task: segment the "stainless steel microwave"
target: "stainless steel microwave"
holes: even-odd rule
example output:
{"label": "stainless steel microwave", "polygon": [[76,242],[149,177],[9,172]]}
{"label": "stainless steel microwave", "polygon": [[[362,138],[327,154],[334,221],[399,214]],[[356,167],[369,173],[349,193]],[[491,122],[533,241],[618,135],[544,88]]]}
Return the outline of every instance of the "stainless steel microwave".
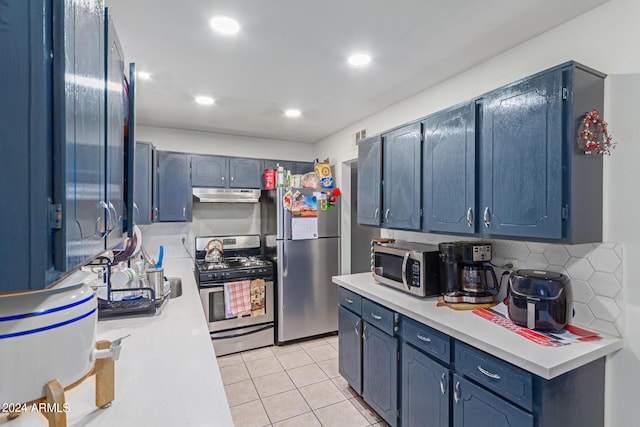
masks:
{"label": "stainless steel microwave", "polygon": [[373,278],[381,283],[421,297],[441,295],[439,268],[439,252],[437,246],[403,241],[397,241],[392,243],[374,243],[372,247],[372,268]]}

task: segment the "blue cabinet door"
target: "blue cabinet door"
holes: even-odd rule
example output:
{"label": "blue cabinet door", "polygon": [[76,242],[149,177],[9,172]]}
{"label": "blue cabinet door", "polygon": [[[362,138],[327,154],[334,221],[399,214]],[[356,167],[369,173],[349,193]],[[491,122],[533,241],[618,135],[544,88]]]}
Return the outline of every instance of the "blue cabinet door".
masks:
{"label": "blue cabinet door", "polygon": [[402,394],[401,403],[401,418],[403,427],[449,427],[449,413],[450,371],[427,356],[406,343],[403,342],[401,356],[402,362],[401,385]]}
{"label": "blue cabinet door", "polygon": [[135,224],[151,224],[153,215],[152,189],[152,176],[154,175],[153,158],[153,153],[154,149],[152,144],[147,142],[136,142],[134,177],[134,195],[133,220]]}
{"label": "blue cabinet door", "polygon": [[562,237],[562,167],[563,143],[562,106],[563,100],[562,71],[557,69],[527,79],[490,93],[482,101],[482,122],[480,140],[482,159],[480,207],[479,217],[483,224],[479,227],[482,234],[558,239]]}
{"label": "blue cabinet door", "polygon": [[423,231],[450,232],[466,234],[476,233],[476,192],[476,170],[475,165],[476,151],[475,128],[475,107],[473,102],[434,114],[423,121],[424,137],[423,180],[423,208],[424,216]]}
{"label": "blue cabinet door", "polygon": [[158,220],[162,222],[178,222],[191,221],[192,217],[192,190],[190,182],[190,168],[189,155],[184,153],[167,152],[158,151],[158,164],[157,168],[158,180]]}
{"label": "blue cabinet door", "polygon": [[294,172],[294,162],[290,161],[281,161],[277,160],[265,159],[262,166],[263,171],[269,169],[269,170],[273,169],[277,170],[278,166],[282,166],[286,170],[291,170],[293,174]]}
{"label": "blue cabinet door", "polygon": [[104,251],[104,237],[113,223],[113,212],[107,204],[105,192],[105,105],[104,82],[105,78],[104,57],[104,8],[101,0],[73,1],[53,2],[54,34],[59,34],[61,38],[54,38],[53,90],[54,144],[54,201],[61,205],[62,220],[61,229],[54,233],[54,257],[56,269],[65,272],[82,264]]}
{"label": "blue cabinet door", "polygon": [[229,184],[228,180],[229,170],[229,158],[221,156],[199,155],[191,155],[191,185],[194,187],[207,187],[228,188]]}
{"label": "blue cabinet door", "polygon": [[52,17],[51,2],[47,0],[25,0],[1,3],[0,8],[0,48],[3,63],[0,70],[0,157],[2,164],[0,171],[0,198],[3,202],[0,211],[0,227],[2,235],[0,243],[0,292],[42,289],[56,279],[53,263],[49,217],[49,202],[52,198],[51,161],[52,157],[52,128],[51,81]]}
{"label": "blue cabinet door", "polygon": [[388,335],[364,321],[363,342],[363,390],[362,395],[365,401],[388,423],[393,427],[397,426],[397,415],[398,411],[397,398],[397,374],[398,352],[398,343],[396,338]]}
{"label": "blue cabinet door", "polygon": [[311,162],[295,162],[294,165],[293,169],[292,174],[303,174],[311,172],[314,172],[314,164]]}
{"label": "blue cabinet door", "polygon": [[371,225],[378,226],[381,224],[382,194],[381,182],[382,178],[382,141],[380,137],[376,136],[360,142],[358,149],[358,159],[357,218],[357,222],[362,225]]}
{"label": "blue cabinet door", "polygon": [[484,389],[457,375],[453,375],[453,427],[533,427],[534,423],[533,415],[513,405]]}
{"label": "blue cabinet door", "polygon": [[361,336],[362,322],[359,316],[342,307],[339,307],[338,340],[339,338],[339,373],[346,379],[349,384],[358,394],[362,394],[362,341]]}
{"label": "blue cabinet door", "polygon": [[387,228],[394,228],[412,230],[421,230],[421,201],[422,195],[421,178],[422,148],[420,123],[413,123],[383,135],[383,198],[384,213],[382,217],[382,225]]}
{"label": "blue cabinet door", "polygon": [[112,248],[122,241],[124,222],[124,164],[125,160],[124,149],[124,125],[125,105],[124,82],[124,54],[109,12],[108,7],[105,11],[105,103],[106,119],[105,134],[106,156],[106,201],[111,213],[111,226],[106,238],[106,248]]}
{"label": "blue cabinet door", "polygon": [[259,159],[241,158],[235,158],[233,157],[229,159],[229,188],[236,188],[257,189],[261,188],[262,178],[263,174],[261,168],[261,163]]}

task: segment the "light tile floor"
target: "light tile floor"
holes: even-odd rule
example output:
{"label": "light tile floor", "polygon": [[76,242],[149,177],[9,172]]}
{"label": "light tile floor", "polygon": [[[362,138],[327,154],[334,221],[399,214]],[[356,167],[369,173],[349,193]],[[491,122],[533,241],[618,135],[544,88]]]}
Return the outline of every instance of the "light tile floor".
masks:
{"label": "light tile floor", "polygon": [[331,336],[283,346],[272,346],[217,358],[234,422],[236,427],[374,427],[389,427],[352,389],[338,372],[338,336]]}

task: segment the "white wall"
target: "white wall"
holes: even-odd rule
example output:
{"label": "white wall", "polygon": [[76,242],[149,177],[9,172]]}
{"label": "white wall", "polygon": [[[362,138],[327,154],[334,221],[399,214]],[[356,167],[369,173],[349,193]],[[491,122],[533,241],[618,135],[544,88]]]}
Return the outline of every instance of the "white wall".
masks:
{"label": "white wall", "polygon": [[[607,360],[606,425],[612,427],[638,425],[635,409],[638,394],[637,385],[640,381],[640,334],[634,331],[634,326],[640,323],[640,288],[633,272],[634,261],[640,260],[640,223],[633,214],[640,210],[637,184],[640,180],[640,170],[636,163],[640,156],[640,146],[636,142],[640,136],[636,118],[640,111],[640,75],[622,76],[640,73],[640,57],[638,50],[640,39],[640,27],[637,23],[640,12],[640,0],[613,0],[608,3],[487,61],[438,85],[398,103],[347,128],[315,144],[315,158],[329,157],[336,166],[336,183],[343,188],[345,206],[351,202],[347,175],[341,164],[358,157],[352,134],[357,130],[366,128],[368,134],[372,135],[463,101],[518,79],[569,60],[575,60],[610,75],[605,84],[606,101],[604,115],[610,126],[609,130],[619,145],[610,158],[605,158],[604,240],[624,244],[623,264],[627,266],[623,273],[623,324],[626,347]],[[342,265],[344,274],[348,272],[350,248],[349,237],[344,231],[349,226],[348,209],[343,209]]]}
{"label": "white wall", "polygon": [[157,149],[171,151],[244,157],[283,160],[305,161],[309,162],[313,160],[313,148],[312,144],[230,135],[215,133],[137,125],[136,130],[136,139],[140,141],[153,142]]}

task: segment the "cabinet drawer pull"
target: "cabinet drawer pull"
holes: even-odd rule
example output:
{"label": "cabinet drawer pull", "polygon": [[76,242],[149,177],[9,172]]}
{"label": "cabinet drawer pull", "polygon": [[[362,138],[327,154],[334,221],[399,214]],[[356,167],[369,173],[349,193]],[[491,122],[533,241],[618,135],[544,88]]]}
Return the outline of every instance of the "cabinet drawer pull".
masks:
{"label": "cabinet drawer pull", "polygon": [[373,319],[377,320],[381,320],[382,318],[382,317],[373,313],[370,313],[373,318]]}
{"label": "cabinet drawer pull", "polygon": [[374,212],[374,218],[377,222],[379,214],[379,210],[377,207]]}
{"label": "cabinet drawer pull", "polygon": [[446,373],[443,373],[441,377],[440,384],[440,390],[442,395],[445,395],[446,393]]}
{"label": "cabinet drawer pull", "polygon": [[356,336],[359,336],[359,331],[360,319],[358,319],[355,326],[355,332]]}
{"label": "cabinet drawer pull", "polygon": [[390,210],[391,209],[386,209],[384,218],[384,222],[387,222]]}
{"label": "cabinet drawer pull", "polygon": [[429,343],[432,341],[431,339],[420,334],[418,334],[416,335],[418,339],[424,342]]}
{"label": "cabinet drawer pull", "polygon": [[459,403],[460,401],[460,383],[461,382],[457,381],[454,388],[454,399],[455,403]]}
{"label": "cabinet drawer pull", "polygon": [[489,207],[485,207],[483,218],[485,227],[489,227],[491,222],[490,218],[490,214]]}
{"label": "cabinet drawer pull", "polygon": [[353,300],[346,298],[345,297],[345,301],[349,304],[353,304],[354,302]]}
{"label": "cabinet drawer pull", "polygon": [[478,364],[477,368],[481,373],[490,378],[496,380],[500,380],[501,378],[499,375],[492,373],[483,368],[479,365]]}
{"label": "cabinet drawer pull", "polygon": [[467,211],[467,221],[468,227],[472,227],[473,223],[473,211],[471,207],[469,207]]}

